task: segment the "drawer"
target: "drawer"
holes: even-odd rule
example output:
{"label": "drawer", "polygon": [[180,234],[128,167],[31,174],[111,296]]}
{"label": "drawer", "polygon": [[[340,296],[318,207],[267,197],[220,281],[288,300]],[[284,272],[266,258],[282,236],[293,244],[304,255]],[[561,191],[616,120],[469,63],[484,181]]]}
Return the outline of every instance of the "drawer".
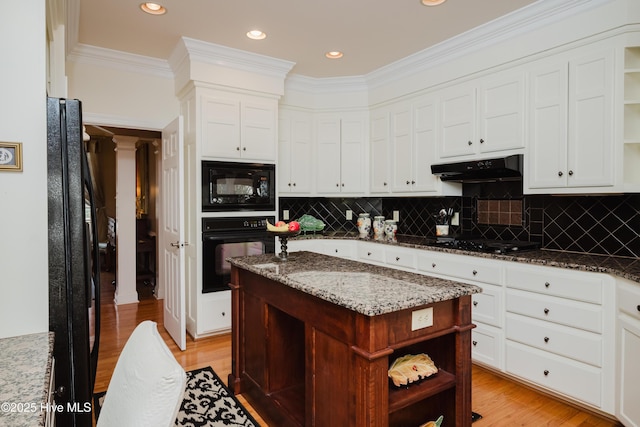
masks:
{"label": "drawer", "polygon": [[416,255],[414,250],[403,250],[399,248],[387,248],[385,251],[386,254],[385,259],[386,263],[390,266],[401,267],[412,269],[416,269]]}
{"label": "drawer", "polygon": [[501,267],[497,265],[491,265],[486,263],[474,262],[474,257],[464,257],[453,255],[445,257],[440,255],[436,256],[426,253],[420,255],[420,259],[418,265],[419,269],[426,272],[450,277],[454,277],[470,281],[487,283],[496,285],[501,283]]}
{"label": "drawer", "polygon": [[496,287],[489,285],[484,285],[482,293],[474,294],[472,296],[472,318],[474,322],[480,322],[499,327],[502,326],[501,318],[502,308],[502,288]]}
{"label": "drawer", "polygon": [[618,286],[617,296],[618,304],[618,310],[636,319],[640,320],[640,285],[636,285],[624,283],[619,283]]}
{"label": "drawer", "polygon": [[506,283],[507,287],[519,289],[549,295],[573,299],[598,304],[602,303],[603,286],[600,278],[595,276],[578,272],[568,273],[564,273],[555,269],[540,267],[535,268],[509,267],[506,272]]}
{"label": "drawer", "polygon": [[503,335],[500,329],[495,328],[481,324],[476,324],[476,328],[472,329],[472,357],[474,361],[493,367],[502,370],[502,357],[501,344],[503,341]]}
{"label": "drawer", "polygon": [[380,244],[375,244],[359,242],[358,245],[358,259],[364,262],[385,263],[385,253],[384,246]]}
{"label": "drawer", "polygon": [[597,333],[601,333],[603,328],[602,309],[600,305],[588,304],[560,298],[550,297],[534,293],[515,290],[507,289],[506,294],[506,308],[507,312],[523,315],[551,322],[581,329]]}
{"label": "drawer", "polygon": [[600,335],[550,323],[514,315],[508,315],[505,321],[506,327],[506,337],[511,340],[576,360],[598,367],[602,367],[602,339]]}
{"label": "drawer", "polygon": [[355,257],[355,242],[351,241],[343,241],[327,239],[322,242],[322,247],[325,249],[321,252],[327,255],[350,259]]}
{"label": "drawer", "polygon": [[553,391],[564,394],[599,408],[601,404],[601,373],[600,369],[587,365],[582,364],[518,344],[507,340],[506,345],[506,371]]}
{"label": "drawer", "polygon": [[199,320],[198,329],[200,334],[203,334],[228,330],[231,328],[231,291],[220,291],[201,295],[201,306],[198,315]]}

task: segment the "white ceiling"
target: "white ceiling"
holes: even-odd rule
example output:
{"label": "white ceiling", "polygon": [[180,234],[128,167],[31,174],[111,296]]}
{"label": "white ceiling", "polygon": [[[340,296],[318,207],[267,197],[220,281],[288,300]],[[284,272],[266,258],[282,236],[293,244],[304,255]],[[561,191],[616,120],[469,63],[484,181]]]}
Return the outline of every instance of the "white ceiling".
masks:
{"label": "white ceiling", "polygon": [[[426,7],[416,0],[160,0],[169,12],[162,16],[153,16],[143,13],[138,6],[143,0],[79,0],[80,14],[77,39],[78,43],[162,59],[167,59],[182,36],[294,62],[291,73],[316,78],[354,76],[361,76],[533,3],[536,0],[448,0],[440,6]],[[247,31],[257,28],[267,33],[267,39],[260,41],[250,40],[244,35]],[[327,60],[323,54],[331,50],[344,51],[344,57],[338,60]]]}

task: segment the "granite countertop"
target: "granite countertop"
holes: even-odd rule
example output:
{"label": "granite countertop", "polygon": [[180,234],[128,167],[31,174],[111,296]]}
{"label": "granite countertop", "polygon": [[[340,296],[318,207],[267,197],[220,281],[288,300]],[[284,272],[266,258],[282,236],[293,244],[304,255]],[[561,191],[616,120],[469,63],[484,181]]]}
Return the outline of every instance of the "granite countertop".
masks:
{"label": "granite countertop", "polygon": [[48,393],[52,371],[54,336],[53,332],[39,333],[0,339],[0,403],[2,407],[0,411],[0,425],[9,425],[13,427],[30,426],[44,426],[48,399]]}
{"label": "granite countertop", "polygon": [[429,238],[413,236],[398,235],[395,240],[376,240],[372,238],[360,238],[358,233],[348,232],[337,232],[323,235],[319,234],[300,235],[294,240],[315,239],[319,238],[326,239],[340,239],[369,241],[382,244],[448,253],[467,255],[478,257],[549,266],[591,272],[605,273],[640,283],[640,258],[633,258],[587,254],[543,249],[539,250],[508,254],[484,253],[434,246],[436,238]]}
{"label": "granite countertop", "polygon": [[287,261],[279,261],[274,254],[267,254],[227,259],[231,264],[327,301],[368,316],[374,316],[442,301],[482,292],[480,287],[380,266],[309,252],[302,251],[289,254]]}

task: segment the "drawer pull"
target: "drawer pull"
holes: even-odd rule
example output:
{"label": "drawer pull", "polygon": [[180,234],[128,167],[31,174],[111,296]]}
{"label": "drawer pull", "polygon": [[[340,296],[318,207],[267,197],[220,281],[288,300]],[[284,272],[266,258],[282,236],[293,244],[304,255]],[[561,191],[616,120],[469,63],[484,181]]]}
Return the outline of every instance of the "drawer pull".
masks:
{"label": "drawer pull", "polygon": [[478,301],[473,301],[473,305],[476,306],[478,305]]}
{"label": "drawer pull", "polygon": [[338,249],[335,249],[335,253],[338,253]]}
{"label": "drawer pull", "polygon": [[472,341],[473,346],[477,346],[477,341]]}
{"label": "drawer pull", "polygon": [[549,288],[550,287],[550,283],[549,282],[545,282],[545,288]]}
{"label": "drawer pull", "polygon": [[477,275],[477,271],[475,270],[473,270],[472,273],[474,276]]}
{"label": "drawer pull", "polygon": [[549,342],[549,337],[544,337],[544,342],[547,343]]}
{"label": "drawer pull", "polygon": [[543,372],[545,376],[548,376],[550,372],[548,370],[544,370],[544,372]]}
{"label": "drawer pull", "polygon": [[224,312],[221,313],[223,317],[227,314]]}
{"label": "drawer pull", "polygon": [[548,315],[550,310],[547,308],[544,309],[544,314],[547,315]]}
{"label": "drawer pull", "polygon": [[372,253],[371,252],[367,252],[367,255],[370,256],[371,256]]}
{"label": "drawer pull", "polygon": [[436,267],[436,263],[432,263],[432,268],[435,268]]}
{"label": "drawer pull", "polygon": [[640,305],[637,305],[637,311],[639,311],[640,313]]}
{"label": "drawer pull", "polygon": [[400,257],[396,257],[396,261],[399,261]]}

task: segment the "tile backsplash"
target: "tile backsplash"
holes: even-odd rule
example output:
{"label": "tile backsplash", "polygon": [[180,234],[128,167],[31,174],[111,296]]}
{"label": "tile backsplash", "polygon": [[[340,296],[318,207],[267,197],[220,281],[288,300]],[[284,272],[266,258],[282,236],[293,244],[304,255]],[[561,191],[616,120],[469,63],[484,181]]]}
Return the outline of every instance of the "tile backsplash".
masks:
{"label": "tile backsplash", "polygon": [[[640,257],[640,194],[630,194],[606,196],[553,196],[545,195],[525,196],[516,193],[513,199],[521,204],[521,223],[506,225],[485,224],[478,220],[482,213],[479,204],[483,199],[473,195],[457,197],[306,198],[280,197],[280,219],[284,209],[288,209],[291,220],[308,213],[324,221],[327,231],[357,231],[356,222],[359,213],[363,212],[392,218],[394,210],[399,212],[398,233],[428,237],[435,237],[436,214],[443,208],[461,212],[460,226],[452,226],[450,233],[470,235],[493,239],[535,241],[540,243],[543,248],[584,253],[633,257]],[[345,214],[348,209],[354,213],[351,221],[345,220]],[[518,215],[510,205],[510,214],[514,218]]]}

